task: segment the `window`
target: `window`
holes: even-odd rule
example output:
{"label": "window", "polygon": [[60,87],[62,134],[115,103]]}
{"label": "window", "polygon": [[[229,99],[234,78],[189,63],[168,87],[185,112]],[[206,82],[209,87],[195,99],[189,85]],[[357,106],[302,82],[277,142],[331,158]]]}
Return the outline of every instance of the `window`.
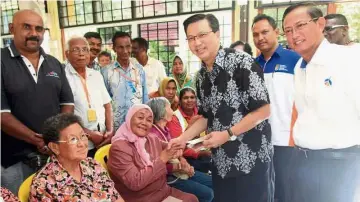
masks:
{"label": "window", "polygon": [[1,47],[6,47],[10,46],[11,42],[12,42],[12,38],[4,38],[2,39],[3,45],[2,43],[3,46]]}
{"label": "window", "polygon": [[186,13],[193,12],[202,11],[215,10],[223,8],[232,8],[232,1],[230,0],[207,0],[203,1],[199,0],[182,0],[180,3],[180,10],[182,13]]}
{"label": "window", "polygon": [[145,39],[149,42],[149,51],[150,51],[149,55],[154,58],[159,60],[163,63],[166,68],[166,71],[169,76],[172,68],[172,61],[175,56],[175,47],[179,47],[179,40],[178,42],[179,37],[178,30],[178,21],[173,21],[171,22],[163,22],[143,24],[139,25],[140,36]]}
{"label": "window", "polygon": [[127,25],[125,26],[108,27],[104,28],[98,28],[98,33],[100,33],[100,35],[103,41],[103,45],[105,49],[112,49],[112,38],[115,32],[116,32],[120,31],[129,33],[131,37],[131,25]]}
{"label": "window", "polygon": [[178,11],[178,5],[177,1],[173,0],[137,0],[139,1],[135,1],[135,16],[136,18],[140,18],[158,16],[162,16],[172,14],[176,14]]}
{"label": "window", "polygon": [[65,1],[58,1],[59,15],[60,23],[61,27],[66,27],[79,25],[90,24],[94,23],[93,16],[93,4],[91,0],[69,0]]}
{"label": "window", "polygon": [[[275,20],[280,31],[281,34],[283,30],[282,27],[282,19],[284,12],[287,7],[278,7],[274,8],[265,8],[262,13],[272,17]],[[285,36],[281,35],[279,35],[278,39],[279,43],[283,45],[284,46],[287,44]],[[325,15],[327,14],[327,5],[320,5],[316,6],[319,7],[322,11],[324,16]]]}
{"label": "window", "polygon": [[100,22],[107,22],[123,20],[130,19],[132,18],[131,1],[129,0],[122,1],[120,0],[104,0],[102,1],[94,1],[95,22],[99,23]]}
{"label": "window", "polygon": [[1,2],[1,33],[2,35],[10,33],[9,26],[10,23],[12,23],[14,13],[19,10],[18,0],[6,0]]}

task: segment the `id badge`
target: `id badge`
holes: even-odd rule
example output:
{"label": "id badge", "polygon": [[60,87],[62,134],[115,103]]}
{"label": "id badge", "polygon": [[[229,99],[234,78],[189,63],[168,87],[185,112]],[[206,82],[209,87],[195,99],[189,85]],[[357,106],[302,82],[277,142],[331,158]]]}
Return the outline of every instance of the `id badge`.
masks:
{"label": "id badge", "polygon": [[95,109],[89,109],[87,110],[88,122],[93,122],[97,121],[97,118]]}

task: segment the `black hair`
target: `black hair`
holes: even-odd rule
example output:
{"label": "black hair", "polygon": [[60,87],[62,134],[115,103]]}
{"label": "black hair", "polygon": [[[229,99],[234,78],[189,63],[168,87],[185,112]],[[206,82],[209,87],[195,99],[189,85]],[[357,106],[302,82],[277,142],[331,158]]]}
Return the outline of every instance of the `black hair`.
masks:
{"label": "black hair", "polygon": [[206,19],[208,22],[210,27],[214,33],[218,31],[219,31],[219,22],[217,18],[212,14],[195,14],[186,19],[183,23],[185,33],[187,34],[187,29],[190,24],[200,21],[204,19]]}
{"label": "black hair", "polygon": [[[284,12],[282,20],[282,25],[284,22],[284,20],[287,15],[292,11],[300,7],[308,7],[307,12],[309,16],[313,19],[314,19],[318,18],[323,17],[323,13],[322,13],[321,9],[317,8],[315,3],[311,2],[301,2],[297,3],[288,7]],[[283,27],[284,29],[284,26]]]}
{"label": "black hair", "polygon": [[114,46],[115,44],[115,42],[117,38],[128,37],[131,41],[131,36],[126,32],[118,31],[116,32],[115,33],[113,37],[112,38],[112,42]]}
{"label": "black hair", "polygon": [[192,92],[196,97],[196,93],[194,89],[190,87],[185,87],[181,89],[179,93],[179,100],[181,101],[186,92]]}
{"label": "black hair", "polygon": [[95,32],[88,32],[84,34],[84,36],[86,39],[93,38],[100,39],[98,40],[102,41],[102,39],[99,33]]}
{"label": "black hair", "polygon": [[262,20],[267,20],[268,22],[274,30],[277,28],[277,24],[275,20],[270,16],[264,14],[260,14],[256,16],[253,20],[252,26],[253,28],[254,24]]}
{"label": "black hair", "polygon": [[253,54],[251,46],[247,43],[243,43],[245,42],[238,40],[240,41],[237,41],[231,44],[229,48],[234,48],[239,45],[243,45],[244,47],[244,52],[245,52],[252,56]]}
{"label": "black hair", "polygon": [[324,17],[327,20],[332,19],[336,19],[337,23],[340,25],[348,25],[348,22],[345,16],[341,14],[329,14]]}
{"label": "black hair", "polygon": [[101,56],[105,56],[111,59],[112,57],[110,53],[106,51],[102,51],[98,56],[98,58],[103,57]]}
{"label": "black hair", "polygon": [[43,139],[46,145],[50,142],[55,142],[59,141],[60,137],[60,132],[64,129],[73,124],[79,124],[83,129],[83,125],[80,117],[71,113],[63,113],[55,115],[49,118],[44,122],[43,129]]}
{"label": "black hair", "polygon": [[139,37],[134,39],[133,38],[132,42],[137,42],[139,46],[139,47],[144,48],[145,48],[146,52],[148,50],[149,46],[149,45],[146,39]]}

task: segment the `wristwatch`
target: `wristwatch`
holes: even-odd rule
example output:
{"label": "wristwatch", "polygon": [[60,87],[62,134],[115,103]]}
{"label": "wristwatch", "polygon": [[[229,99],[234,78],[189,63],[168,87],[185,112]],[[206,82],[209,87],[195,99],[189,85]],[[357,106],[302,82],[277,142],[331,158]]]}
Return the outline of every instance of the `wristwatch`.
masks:
{"label": "wristwatch", "polygon": [[236,136],[235,136],[231,130],[231,128],[228,128],[227,130],[229,137],[229,141],[233,141],[238,137]]}

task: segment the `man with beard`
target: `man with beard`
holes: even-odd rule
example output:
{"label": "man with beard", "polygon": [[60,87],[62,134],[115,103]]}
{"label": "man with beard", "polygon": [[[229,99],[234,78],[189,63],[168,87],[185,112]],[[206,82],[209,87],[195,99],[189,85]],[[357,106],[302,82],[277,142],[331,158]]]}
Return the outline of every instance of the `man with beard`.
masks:
{"label": "man with beard", "polygon": [[90,46],[90,60],[87,66],[92,69],[99,71],[101,70],[101,67],[97,61],[95,61],[101,51],[102,40],[100,34],[96,32],[87,32],[84,36],[87,40]]}
{"label": "man with beard", "polygon": [[1,49],[1,131],[1,186],[6,187],[14,193],[17,193],[19,186],[27,177],[35,172],[42,164],[42,160],[48,158],[39,154],[49,154],[49,150],[45,144],[41,134],[43,122],[48,118],[59,113],[72,113],[74,109],[74,101],[72,92],[61,64],[57,59],[50,55],[46,54],[40,46],[43,40],[43,36],[45,31],[43,21],[40,15],[33,11],[29,10],[22,10],[15,13],[13,20],[9,27],[14,39],[9,47]]}

